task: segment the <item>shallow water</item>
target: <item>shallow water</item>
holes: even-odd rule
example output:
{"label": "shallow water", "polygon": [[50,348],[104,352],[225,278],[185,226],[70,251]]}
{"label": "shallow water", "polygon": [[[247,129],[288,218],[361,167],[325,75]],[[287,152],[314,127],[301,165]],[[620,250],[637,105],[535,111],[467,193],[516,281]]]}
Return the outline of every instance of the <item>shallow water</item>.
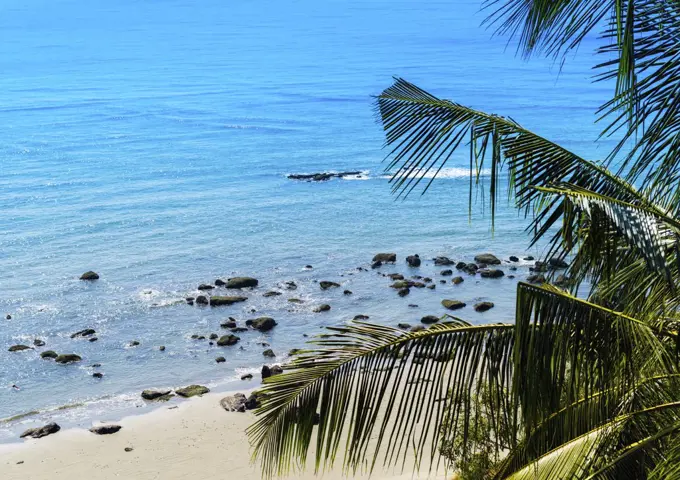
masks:
{"label": "shallow water", "polygon": [[[402,260],[414,252],[426,259],[442,254],[464,261],[485,250],[504,257],[529,253],[524,219],[508,206],[500,210],[493,235],[479,204],[470,224],[467,217],[467,156],[461,151],[428,194],[395,202],[383,171],[383,140],[370,100],[399,75],[439,95],[485,110],[506,115],[589,158],[606,155],[606,144],[594,144],[598,131],[592,113],[610,92],[605,85],[591,85],[592,56],[586,48],[560,68],[552,60],[516,58],[505,40],[478,26],[484,16],[477,2],[358,1],[236,2],[175,0],[170,2],[29,0],[3,2],[0,12],[0,204],[0,313],[13,317],[0,323],[0,419],[35,410],[47,412],[0,425],[0,440],[16,439],[16,431],[48,418],[75,425],[145,407],[138,396],[140,389],[198,382],[224,388],[239,386],[242,372],[257,372],[264,360],[259,342],[268,341],[282,362],[288,349],[302,346],[304,336],[362,313],[381,323],[416,322],[425,314],[442,314],[441,298],[494,300],[497,307],[482,315],[467,307],[459,316],[474,322],[512,320],[515,281],[526,277],[527,267],[520,267],[516,279],[484,280],[469,278],[460,287],[447,284],[399,298],[375,271],[356,271],[380,251],[398,252],[398,265],[381,270],[442,278],[430,261],[411,273]],[[236,275],[255,275],[262,285],[243,304],[220,308],[191,307],[181,300],[200,284]],[[220,332],[219,323],[230,315],[241,321],[256,315],[273,315],[279,324],[270,334],[243,333],[239,348],[218,348],[189,337]],[[316,183],[290,181],[285,174],[361,169],[362,177]],[[85,359],[78,365],[61,366],[38,358],[44,349],[78,353]],[[286,280],[296,280],[299,290],[269,299],[261,295]],[[30,342],[41,337],[47,346],[29,352],[7,353],[8,345]],[[94,327],[99,341],[71,340],[71,332]],[[342,283],[341,289],[322,292],[314,280],[333,280]],[[98,282],[81,282],[77,276],[92,268],[102,275]],[[333,306],[329,313],[312,313],[312,307],[325,301]],[[55,411],[58,406],[86,403],[87,407]],[[286,300],[293,295],[307,302],[295,307]],[[104,373],[103,380],[91,378],[94,370]],[[222,355],[228,362],[216,365],[213,358]]]}

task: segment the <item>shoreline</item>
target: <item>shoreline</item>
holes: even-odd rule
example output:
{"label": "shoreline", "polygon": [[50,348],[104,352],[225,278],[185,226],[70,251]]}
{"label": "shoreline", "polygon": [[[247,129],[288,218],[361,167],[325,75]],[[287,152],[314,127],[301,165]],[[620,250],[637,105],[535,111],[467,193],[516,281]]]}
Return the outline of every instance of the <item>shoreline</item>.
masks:
{"label": "shoreline", "polygon": [[[4,479],[54,480],[80,478],[112,479],[131,478],[142,480],[162,479],[182,479],[195,475],[203,479],[223,479],[226,473],[245,479],[261,479],[258,466],[251,463],[251,453],[245,430],[256,417],[251,413],[226,412],[219,404],[219,400],[235,391],[223,393],[212,392],[166,408],[158,408],[140,415],[127,416],[114,423],[123,427],[120,431],[111,435],[96,435],[82,428],[66,429],[40,439],[31,439],[18,443],[0,445],[0,467]],[[403,472],[377,471],[370,477],[377,480],[419,478],[447,479],[445,472],[429,476],[413,476],[408,465]],[[299,479],[325,478],[331,480],[346,478],[339,467],[315,476],[312,468],[285,477]],[[358,475],[350,478],[366,479],[369,475]],[[239,392],[250,393],[252,389]]]}

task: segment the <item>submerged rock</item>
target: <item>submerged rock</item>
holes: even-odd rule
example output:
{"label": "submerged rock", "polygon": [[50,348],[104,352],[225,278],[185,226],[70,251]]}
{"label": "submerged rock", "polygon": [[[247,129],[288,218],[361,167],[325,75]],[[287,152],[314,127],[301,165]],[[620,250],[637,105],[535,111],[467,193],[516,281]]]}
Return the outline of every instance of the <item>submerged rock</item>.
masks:
{"label": "submerged rock", "polygon": [[219,287],[227,285],[226,284],[226,282],[224,280],[220,279],[216,279],[214,283],[215,285]]}
{"label": "submerged rock", "polygon": [[464,302],[456,300],[445,299],[441,301],[442,306],[443,306],[447,309],[451,310],[455,310],[460,309],[465,307],[466,305]]}
{"label": "submerged rock", "polygon": [[317,313],[324,312],[331,310],[331,306],[327,304],[323,304],[318,306],[313,309],[313,312]]}
{"label": "submerged rock", "polygon": [[[237,296],[212,296],[209,302],[211,306],[218,306],[231,305],[235,303],[243,302],[247,300],[247,297]],[[198,298],[197,301],[198,303]]]}
{"label": "submerged rock", "polygon": [[192,385],[175,390],[176,394],[182,397],[187,398],[198,396],[202,396],[202,395],[210,392],[210,389],[204,386],[198,385]]}
{"label": "submerged rock", "polygon": [[32,347],[25,345],[17,344],[19,345],[14,345],[9,347],[8,351],[11,352],[15,352],[27,350],[32,350]]}
{"label": "submerged rock", "polygon": [[81,361],[82,359],[79,355],[75,354],[60,354],[55,358],[55,362],[62,364],[65,364],[77,362]]}
{"label": "submerged rock", "polygon": [[268,357],[276,357],[276,356],[272,349],[268,349],[264,351],[263,352],[263,356]]}
{"label": "submerged rock", "polygon": [[282,293],[277,291],[269,291],[265,293],[262,295],[265,297],[273,297],[282,295]]}
{"label": "submerged rock", "polygon": [[259,317],[259,318],[247,320],[246,325],[251,327],[262,332],[268,331],[275,327],[277,323],[273,318],[269,317]]}
{"label": "submerged rock", "polygon": [[41,438],[51,434],[57,433],[61,428],[58,424],[53,422],[44,426],[36,428],[29,429],[23,432],[20,436],[20,438],[30,437],[35,438]]}
{"label": "submerged rock", "polygon": [[196,288],[199,290],[211,290],[215,288],[213,285],[205,284],[201,284]]}
{"label": "submerged rock", "polygon": [[240,341],[240,338],[234,335],[229,334],[231,335],[226,335],[219,338],[216,343],[219,346],[229,346],[234,345]]}
{"label": "submerged rock", "polygon": [[97,426],[90,428],[89,431],[95,434],[100,435],[105,435],[114,434],[121,430],[122,427],[119,425],[108,424],[110,425],[105,425]]}
{"label": "submerged rock", "polygon": [[92,271],[87,271],[80,276],[80,280],[96,280],[100,278],[98,274],[96,272]]}
{"label": "submerged rock", "polygon": [[39,339],[34,339],[33,344],[34,346],[39,347],[45,346],[45,342],[43,340]]}
{"label": "submerged rock", "polygon": [[226,288],[232,289],[236,289],[252,287],[256,287],[259,283],[257,279],[250,277],[236,277],[228,279],[226,283]]}
{"label": "submerged rock", "polygon": [[319,285],[322,290],[326,290],[332,288],[340,287],[340,284],[330,281],[322,281],[318,283],[320,284]]}
{"label": "submerged rock", "polygon": [[389,263],[395,263],[397,259],[397,257],[396,253],[379,253],[374,256],[372,261],[374,262]]}
{"label": "submerged rock", "polygon": [[145,390],[141,392],[141,397],[146,400],[153,401],[166,401],[173,396],[170,390]]}
{"label": "submerged rock", "polygon": [[88,329],[84,329],[75,333],[71,334],[70,338],[82,337],[86,337],[92,335],[93,335],[97,332],[93,329],[89,328]]}
{"label": "submerged rock", "polygon": [[398,294],[400,297],[404,297],[408,295],[410,293],[410,289],[408,288],[403,288],[398,290]]}
{"label": "submerged rock", "polygon": [[489,310],[494,307],[494,303],[487,301],[483,301],[485,302],[480,302],[474,305],[474,310],[478,312],[484,312]]}
{"label": "submerged rock", "polygon": [[237,324],[236,321],[230,318],[229,320],[221,324],[220,325],[221,328],[232,329],[232,328],[236,328]]}
{"label": "submerged rock", "polygon": [[395,273],[391,273],[393,274],[388,274],[387,277],[388,277],[394,281],[400,280],[404,280],[404,276],[401,274]]}

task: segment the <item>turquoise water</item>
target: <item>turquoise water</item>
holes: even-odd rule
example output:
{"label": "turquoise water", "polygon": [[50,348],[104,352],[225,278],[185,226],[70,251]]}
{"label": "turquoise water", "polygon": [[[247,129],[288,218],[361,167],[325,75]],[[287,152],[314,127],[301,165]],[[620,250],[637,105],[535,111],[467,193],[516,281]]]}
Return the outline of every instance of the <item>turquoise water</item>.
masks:
{"label": "turquoise water", "polygon": [[[0,7],[0,314],[0,419],[36,409],[42,414],[0,425],[0,440],[14,440],[17,431],[50,418],[66,425],[86,425],[93,419],[116,417],[146,407],[138,398],[140,389],[201,383],[222,389],[247,385],[238,379],[243,372],[258,372],[263,362],[261,342],[269,342],[281,360],[308,335],[362,313],[381,323],[416,322],[425,314],[442,314],[441,298],[492,299],[497,307],[482,315],[467,307],[459,315],[473,322],[511,320],[515,283],[529,273],[521,266],[516,279],[484,280],[469,278],[459,287],[448,284],[399,298],[376,271],[358,271],[380,250],[399,253],[398,265],[382,269],[441,278],[431,262],[409,272],[402,259],[417,252],[425,259],[441,254],[470,262],[475,253],[491,251],[502,257],[542,253],[528,250],[523,218],[510,208],[501,209],[494,234],[479,207],[471,225],[467,216],[467,157],[461,151],[428,195],[395,202],[383,171],[383,135],[375,120],[371,100],[398,75],[444,97],[481,109],[506,115],[587,157],[606,156],[606,144],[596,144],[595,110],[611,91],[604,85],[591,85],[592,39],[561,68],[551,60],[516,58],[513,47],[480,26],[479,2],[359,1],[145,1],[5,0]],[[187,306],[181,299],[196,294],[197,284],[237,275],[257,276],[261,285],[244,304],[214,309]],[[280,323],[270,334],[242,333],[240,348],[217,348],[189,337],[220,332],[219,323],[230,315],[241,321],[259,315],[272,315]],[[361,169],[361,178],[311,183],[288,181],[285,174]],[[62,366],[40,359],[39,352],[47,349],[82,355],[81,365]],[[299,290],[269,299],[261,295],[286,280],[296,280]],[[29,352],[8,353],[7,346],[42,338],[47,345]],[[99,341],[71,340],[71,332],[94,327]],[[92,268],[102,276],[95,284],[78,281],[78,275]],[[342,282],[340,290],[321,292],[317,280]],[[329,313],[312,313],[313,306],[323,302],[333,305]],[[57,406],[81,403],[88,406],[54,412]],[[293,295],[307,302],[296,307],[286,301]],[[102,379],[91,378],[94,371],[105,373]]]}

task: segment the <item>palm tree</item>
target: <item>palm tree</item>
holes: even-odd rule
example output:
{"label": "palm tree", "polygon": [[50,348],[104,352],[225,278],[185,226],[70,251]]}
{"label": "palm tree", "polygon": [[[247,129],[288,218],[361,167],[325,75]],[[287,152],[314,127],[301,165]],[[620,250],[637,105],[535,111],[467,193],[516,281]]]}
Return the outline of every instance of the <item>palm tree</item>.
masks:
{"label": "palm tree", "polygon": [[655,479],[680,478],[680,385],[678,320],[680,265],[680,2],[676,0],[488,0],[489,20],[502,33],[517,34],[521,53],[554,55],[558,58],[578,47],[584,37],[599,28],[604,39],[597,79],[615,80],[615,91],[598,115],[608,121],[602,135],[620,135],[620,142],[604,161],[590,161],[502,116],[489,114],[437,97],[400,78],[377,98],[377,108],[390,151],[393,191],[399,196],[430,187],[421,180],[440,170],[458,149],[470,150],[470,189],[479,188],[482,168],[491,172],[488,181],[492,216],[505,180],[518,208],[531,218],[531,241],[547,243],[546,258],[570,258],[568,286],[518,284],[515,324],[472,325],[453,317],[420,332],[405,332],[389,327],[358,322],[331,329],[291,363],[284,374],[268,379],[262,391],[263,404],[249,434],[267,477],[305,464],[310,446],[314,445],[316,469],[333,465],[340,450],[342,466],[351,473],[381,465],[403,465],[406,453],[414,455],[419,469],[437,468],[447,447],[454,446],[458,468],[479,453],[473,440],[484,437],[486,462],[479,477],[501,479],[644,478]]}

